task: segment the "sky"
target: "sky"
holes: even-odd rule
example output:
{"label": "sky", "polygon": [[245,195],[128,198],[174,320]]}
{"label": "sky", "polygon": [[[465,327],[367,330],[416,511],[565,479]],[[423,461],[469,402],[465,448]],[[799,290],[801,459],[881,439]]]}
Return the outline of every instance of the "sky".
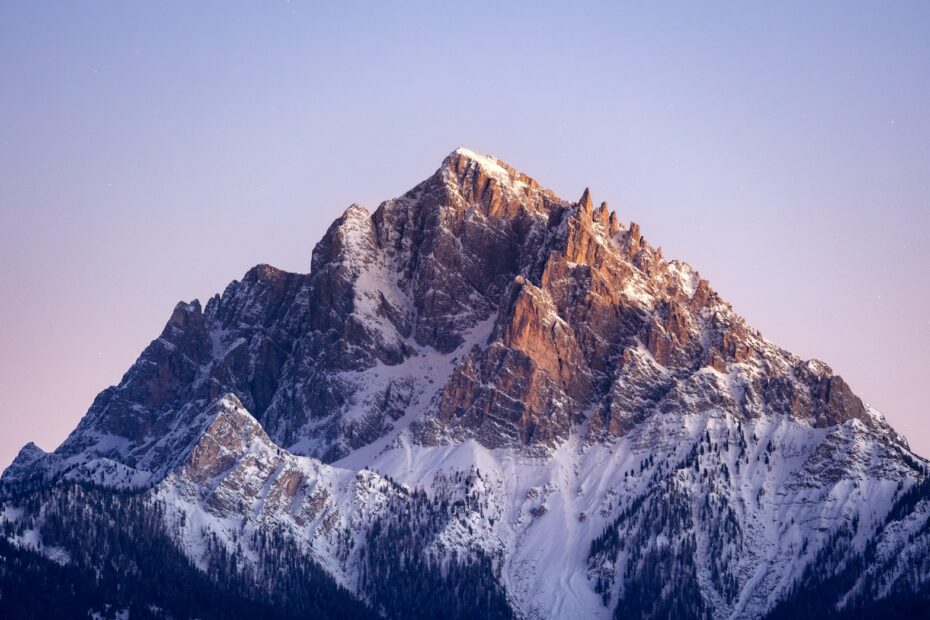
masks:
{"label": "sky", "polygon": [[53,450],[72,430],[101,389],[116,383],[146,345],[159,334],[177,300],[207,299],[259,262],[306,273],[312,248],[332,221],[353,201],[372,208],[428,177],[457,145],[497,156],[571,200],[589,185],[595,201],[607,200],[624,221],[636,220],[651,243],[692,264],[762,335],[805,358],[822,358],[904,435],[919,454],[930,456],[930,410],[926,398],[930,368],[930,2],[638,3],[468,3],[2,2],[0,15],[0,469],[29,441]]}

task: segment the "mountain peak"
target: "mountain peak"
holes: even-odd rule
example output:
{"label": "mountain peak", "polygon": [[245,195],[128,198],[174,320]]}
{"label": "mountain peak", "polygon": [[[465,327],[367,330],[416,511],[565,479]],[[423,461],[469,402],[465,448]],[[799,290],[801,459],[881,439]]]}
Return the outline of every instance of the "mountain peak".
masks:
{"label": "mountain peak", "polygon": [[513,168],[504,162],[492,156],[484,155],[465,147],[460,146],[449,155],[447,159],[463,159],[474,162],[489,172],[494,172],[500,174],[505,174],[514,172]]}
{"label": "mountain peak", "polygon": [[440,170],[440,174],[452,174],[445,178],[469,193],[479,187],[483,193],[490,186],[491,190],[502,190],[507,194],[524,199],[536,193],[545,194],[554,201],[559,201],[555,195],[541,187],[537,181],[498,158],[482,154],[464,147],[459,147],[446,157]]}
{"label": "mountain peak", "polygon": [[[46,529],[49,545],[94,509],[110,524],[113,504],[59,504],[75,496],[60,480],[124,489],[165,501],[167,533],[201,567],[234,558],[236,567],[282,566],[268,552],[287,556],[286,566],[302,565],[283,543],[308,550],[335,579],[377,607],[379,593],[423,584],[420,570],[408,580],[394,565],[438,566],[487,557],[488,574],[456,570],[472,583],[500,583],[521,617],[645,617],[760,618],[798,592],[799,579],[816,571],[838,584],[832,560],[896,579],[930,556],[929,502],[915,502],[914,487],[930,495],[926,463],[822,361],[804,361],[760,337],[685,263],[665,260],[632,222],[628,227],[586,188],[577,202],[562,199],[500,160],[461,147],[450,154],[436,172],[399,198],[385,201],[372,213],[355,204],[333,223],[313,252],[310,274],[292,274],[260,264],[202,307],[196,302],[178,304],[163,331],[117,385],[102,392],[73,434],[52,454],[28,444],[2,478],[0,498],[42,492],[10,511],[0,502],[0,530],[20,542],[24,529],[3,524],[5,518],[42,529],[41,496],[67,508],[61,523]],[[919,558],[911,532],[881,525],[893,510],[907,516],[919,534]],[[888,558],[861,558],[859,540]],[[880,593],[843,581],[850,590],[875,599]],[[926,592],[930,570],[913,585]],[[78,548],[77,562],[97,556]],[[643,600],[666,606],[643,610]]]}
{"label": "mountain peak", "polygon": [[248,411],[236,395],[232,393],[227,393],[214,402],[206,413],[207,423],[201,436],[192,447],[186,466],[187,473],[197,480],[202,481],[218,475],[229,468],[240,459],[245,452],[268,451],[276,448],[259,423]]}

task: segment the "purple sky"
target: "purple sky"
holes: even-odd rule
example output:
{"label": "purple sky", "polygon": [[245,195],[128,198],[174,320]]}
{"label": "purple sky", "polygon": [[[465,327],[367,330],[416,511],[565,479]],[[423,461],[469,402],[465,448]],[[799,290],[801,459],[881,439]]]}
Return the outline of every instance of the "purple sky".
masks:
{"label": "purple sky", "polygon": [[715,3],[709,10],[690,3],[619,9],[611,3],[556,11],[471,2],[441,10],[432,5],[312,6],[221,3],[0,3],[0,468],[29,440],[52,450],[74,427],[98,391],[115,382],[160,330],[177,300],[205,299],[260,261],[299,272],[309,269],[311,249],[329,223],[354,201],[372,208],[431,174],[448,152],[460,144],[502,158],[567,198],[576,199],[587,185],[670,256],[690,261],[763,335],[805,357],[822,357],[906,436],[918,452],[930,457],[930,421],[925,397],[930,364],[930,3]]}

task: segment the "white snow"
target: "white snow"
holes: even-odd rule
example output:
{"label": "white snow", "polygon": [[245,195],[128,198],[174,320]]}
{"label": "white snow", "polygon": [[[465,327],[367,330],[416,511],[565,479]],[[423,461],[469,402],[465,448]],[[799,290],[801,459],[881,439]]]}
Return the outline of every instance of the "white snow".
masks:
{"label": "white snow", "polygon": [[[358,373],[342,373],[361,387],[354,398],[355,413],[349,412],[347,417],[357,416],[359,411],[373,396],[382,393],[389,381],[399,378],[411,378],[417,387],[418,392],[402,417],[393,424],[393,429],[374,442],[356,450],[332,464],[336,467],[358,470],[367,466],[415,420],[419,419],[433,403],[454,369],[457,362],[474,347],[485,344],[493,329],[497,316],[493,314],[473,327],[464,335],[462,344],[451,353],[442,354],[429,347],[417,347],[418,353],[399,365],[389,366],[380,363],[374,368]],[[416,345],[412,338],[408,343],[412,347]]]}

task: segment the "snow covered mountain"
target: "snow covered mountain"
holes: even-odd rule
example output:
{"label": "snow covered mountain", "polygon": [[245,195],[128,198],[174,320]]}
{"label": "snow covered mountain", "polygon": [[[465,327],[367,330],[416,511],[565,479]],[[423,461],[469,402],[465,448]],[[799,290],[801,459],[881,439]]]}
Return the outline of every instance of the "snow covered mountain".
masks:
{"label": "snow covered mountain", "polygon": [[[280,617],[370,617],[666,618],[863,617],[894,611],[930,616],[930,469],[876,411],[862,402],[824,362],[801,360],[753,331],[688,264],[669,260],[586,190],[578,202],[565,201],[497,159],[458,148],[429,179],[371,213],[353,204],[314,248],[310,274],[291,274],[260,264],[207,303],[178,303],[161,336],[150,344],[119,384],[102,392],[70,437],[52,454],[28,444],[2,476],[0,615],[9,615],[19,593],[63,578],[94,594],[77,598],[72,589],[49,597],[62,609],[137,617],[238,617],[236,613],[273,613]],[[145,586],[151,572],[184,576],[170,597]],[[130,566],[137,579],[114,589],[112,566]]]}

